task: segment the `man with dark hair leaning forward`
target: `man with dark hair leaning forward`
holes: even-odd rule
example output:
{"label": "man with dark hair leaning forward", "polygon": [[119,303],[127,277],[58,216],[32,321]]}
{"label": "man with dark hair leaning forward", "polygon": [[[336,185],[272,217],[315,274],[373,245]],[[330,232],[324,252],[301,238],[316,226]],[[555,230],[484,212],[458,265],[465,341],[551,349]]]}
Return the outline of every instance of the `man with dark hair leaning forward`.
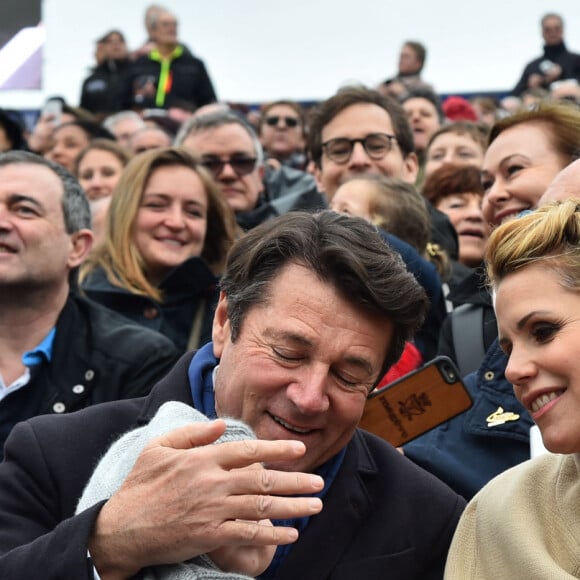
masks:
{"label": "man with dark hair leaning forward", "polygon": [[[421,323],[426,307],[426,295],[399,257],[364,220],[326,211],[319,214],[290,213],[256,227],[238,241],[229,255],[213,326],[213,341],[195,353],[187,353],[146,398],[110,403],[56,419],[40,417],[16,426],[7,443],[5,460],[0,469],[0,576],[92,579],[96,571],[102,579],[142,576],[149,567],[183,562],[224,547],[239,548],[240,556],[226,571],[251,573],[243,557],[244,549],[257,552],[261,546],[278,545],[276,553],[261,578],[292,579],[441,579],[447,550],[465,501],[396,451],[390,444],[356,428],[368,395]],[[82,491],[100,457],[121,434],[147,424],[167,400],[189,405],[215,421],[191,423],[154,438],[145,446],[120,488],[108,498],[74,515]],[[244,421],[258,439],[210,444],[224,434],[226,417]]]}

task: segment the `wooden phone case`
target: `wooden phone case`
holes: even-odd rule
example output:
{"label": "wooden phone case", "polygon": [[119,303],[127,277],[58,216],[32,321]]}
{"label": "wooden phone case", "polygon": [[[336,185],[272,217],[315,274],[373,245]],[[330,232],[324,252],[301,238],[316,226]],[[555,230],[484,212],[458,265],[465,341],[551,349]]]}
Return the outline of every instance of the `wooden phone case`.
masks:
{"label": "wooden phone case", "polygon": [[359,427],[377,435],[397,447],[410,441],[471,407],[472,400],[460,377],[459,372],[450,358],[441,356],[434,359],[427,364],[379,390],[372,392],[367,400]]}

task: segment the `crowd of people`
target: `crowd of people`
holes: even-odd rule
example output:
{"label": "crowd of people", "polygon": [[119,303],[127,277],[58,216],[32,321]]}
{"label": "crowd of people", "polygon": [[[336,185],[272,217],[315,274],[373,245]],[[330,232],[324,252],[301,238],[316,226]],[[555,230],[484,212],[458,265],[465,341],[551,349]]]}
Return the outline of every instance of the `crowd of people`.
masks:
{"label": "crowd of people", "polygon": [[[162,5],[151,5],[145,13],[146,44],[130,52],[119,29],[97,40],[95,69],[82,85],[79,107],[52,98],[28,134],[11,112],[0,111],[0,456],[0,578],[99,578],[427,579],[580,578],[580,369],[578,365],[580,278],[580,57],[566,49],[563,18],[551,12],[540,19],[545,52],[526,67],[512,94],[499,102],[487,97],[441,99],[421,75],[428,51],[415,39],[402,44],[397,73],[376,87],[347,86],[307,109],[283,96],[256,111],[218,100],[204,64],[178,39],[178,17]],[[453,359],[474,402],[470,409],[399,448],[357,427],[368,395],[440,355]],[[539,458],[532,437],[538,426],[545,446]]]}

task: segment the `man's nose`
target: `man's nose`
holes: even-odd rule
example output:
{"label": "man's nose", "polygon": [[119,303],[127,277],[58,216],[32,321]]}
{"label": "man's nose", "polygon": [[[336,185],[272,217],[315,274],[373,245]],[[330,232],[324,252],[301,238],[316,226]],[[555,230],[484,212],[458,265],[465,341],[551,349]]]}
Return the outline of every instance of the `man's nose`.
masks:
{"label": "man's nose", "polygon": [[370,159],[362,143],[357,142],[353,144],[353,149],[349,161],[349,165],[354,166],[366,166],[370,165]]}
{"label": "man's nose", "polygon": [[11,213],[7,207],[3,203],[0,206],[0,231],[7,231],[11,230],[13,226],[12,220],[10,219]]}
{"label": "man's nose", "polygon": [[323,368],[309,370],[301,373],[297,380],[290,385],[287,390],[287,396],[301,413],[305,415],[312,415],[326,412],[329,409],[330,403],[327,391],[328,389],[328,370]]}
{"label": "man's nose", "polygon": [[230,162],[229,161],[224,163],[222,170],[219,175],[217,179],[229,182],[234,181],[238,179],[238,175],[234,170]]}

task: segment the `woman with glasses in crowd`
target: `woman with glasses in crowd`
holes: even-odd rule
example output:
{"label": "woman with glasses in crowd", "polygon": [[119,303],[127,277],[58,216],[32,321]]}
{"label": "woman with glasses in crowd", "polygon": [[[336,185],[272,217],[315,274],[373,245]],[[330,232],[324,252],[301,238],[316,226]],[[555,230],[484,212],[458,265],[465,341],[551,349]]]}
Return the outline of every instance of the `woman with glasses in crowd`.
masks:
{"label": "woman with glasses in crowd", "polygon": [[236,231],[233,214],[208,172],[190,152],[181,148],[164,148],[145,152],[133,158],[126,168],[113,193],[105,227],[104,239],[81,268],[80,281],[84,292],[92,299],[168,336],[181,351],[199,347],[210,340],[213,313],[218,296],[217,282]]}

